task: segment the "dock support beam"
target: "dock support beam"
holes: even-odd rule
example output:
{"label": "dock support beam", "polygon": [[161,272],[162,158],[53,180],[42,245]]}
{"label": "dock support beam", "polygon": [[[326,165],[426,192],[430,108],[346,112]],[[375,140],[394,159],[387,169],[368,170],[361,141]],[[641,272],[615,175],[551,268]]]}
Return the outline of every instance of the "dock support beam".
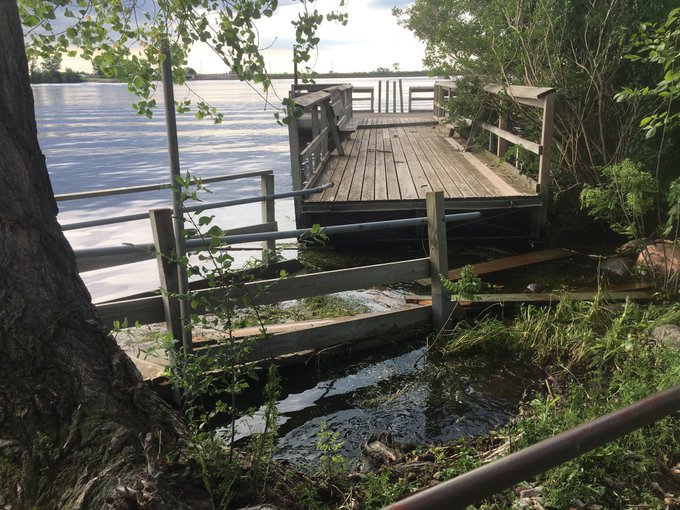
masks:
{"label": "dock support beam", "polygon": [[[275,208],[275,201],[273,198],[269,198],[261,203],[262,224],[273,223],[276,221]],[[275,193],[274,178],[273,174],[261,175],[261,194],[266,197],[273,197]],[[270,240],[261,241],[263,250],[262,257],[262,261],[264,265],[268,265],[271,257],[274,253],[276,249],[276,240]]]}
{"label": "dock support beam", "polygon": [[450,329],[453,309],[450,292],[444,286],[439,275],[448,275],[448,253],[445,214],[444,197],[443,192],[427,192],[426,201],[428,224],[428,232],[430,259],[432,304],[433,324],[436,330]]}

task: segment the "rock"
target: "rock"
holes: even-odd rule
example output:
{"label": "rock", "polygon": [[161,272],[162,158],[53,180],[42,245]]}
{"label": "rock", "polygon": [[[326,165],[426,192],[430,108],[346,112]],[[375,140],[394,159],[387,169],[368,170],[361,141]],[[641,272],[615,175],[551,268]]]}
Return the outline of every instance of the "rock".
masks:
{"label": "rock", "polygon": [[600,269],[603,274],[608,277],[611,282],[622,282],[630,278],[633,267],[633,263],[630,259],[623,257],[614,257],[605,260],[600,265]]}
{"label": "rock", "polygon": [[616,248],[615,252],[618,256],[623,257],[630,257],[636,259],[639,254],[642,250],[643,244],[637,241],[630,241]]}
{"label": "rock", "polygon": [[526,499],[540,497],[543,489],[542,486],[538,486],[533,488],[525,489],[520,491],[519,496],[522,499]]}
{"label": "rock", "polygon": [[544,292],[545,288],[542,284],[538,283],[529,283],[524,290],[525,293],[539,293]]}
{"label": "rock", "polygon": [[680,326],[672,324],[671,324],[654,327],[650,333],[651,338],[662,345],[671,348],[680,349]]}
{"label": "rock", "polygon": [[653,272],[656,277],[663,278],[667,280],[677,275],[680,268],[680,247],[676,242],[664,241],[649,245],[639,255],[637,261],[637,265],[648,269]]}
{"label": "rock", "polygon": [[412,482],[416,480],[417,479],[417,475],[415,472],[411,471],[409,471],[406,477],[407,481]]}
{"label": "rock", "polygon": [[370,438],[362,443],[361,448],[359,464],[357,468],[357,472],[366,473],[375,471],[385,464],[393,464],[402,461],[402,456],[400,452],[392,447],[392,440],[391,435],[387,432],[373,433]]}

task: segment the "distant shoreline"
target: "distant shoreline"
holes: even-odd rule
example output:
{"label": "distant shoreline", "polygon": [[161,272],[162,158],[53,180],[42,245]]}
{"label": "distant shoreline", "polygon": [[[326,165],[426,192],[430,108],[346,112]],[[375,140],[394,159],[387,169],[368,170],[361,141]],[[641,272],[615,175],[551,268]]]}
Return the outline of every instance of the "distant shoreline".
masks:
{"label": "distant shoreline", "polygon": [[[321,79],[334,78],[342,79],[349,78],[383,78],[387,79],[396,78],[429,76],[427,69],[418,71],[380,72],[376,71],[368,72],[332,73],[316,73],[313,78],[323,78]],[[238,80],[237,76],[224,73],[216,73],[212,74],[198,74],[187,81],[224,80]],[[87,75],[82,75],[85,82],[102,83],[123,83],[115,79],[98,77]],[[270,79],[288,79],[292,80],[294,77],[292,73],[275,73],[270,75]]]}

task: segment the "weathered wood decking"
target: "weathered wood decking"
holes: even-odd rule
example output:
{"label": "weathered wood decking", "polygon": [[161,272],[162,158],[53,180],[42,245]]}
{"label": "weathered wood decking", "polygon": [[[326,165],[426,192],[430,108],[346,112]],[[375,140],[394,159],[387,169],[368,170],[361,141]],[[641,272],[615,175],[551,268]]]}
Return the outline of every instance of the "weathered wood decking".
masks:
{"label": "weathered wood decking", "polygon": [[[455,93],[455,82],[435,82],[433,112],[397,113],[354,112],[352,108],[352,88],[350,84],[316,87],[313,92],[293,88],[291,95],[299,109],[289,127],[293,189],[300,190],[327,186],[323,191],[295,198],[297,226],[332,225],[420,216],[425,216],[425,195],[432,191],[443,191],[447,212],[479,211],[483,216],[472,224],[449,226],[459,237],[538,237],[546,223],[549,189],[549,171],[554,103],[554,89],[512,86],[508,88],[490,86],[485,88],[496,107],[497,126],[477,119],[468,119],[472,138],[480,128],[488,132],[490,152],[482,149],[469,150],[452,137],[451,128],[446,125],[448,102]],[[497,104],[509,101],[543,110],[540,142],[528,140],[509,130],[506,115]],[[538,173],[535,180],[522,175],[516,167],[502,161],[510,143],[538,156]],[[396,238],[390,233],[380,237]]]}
{"label": "weathered wood decking", "polygon": [[312,188],[332,181],[334,187],[305,198],[302,211],[328,211],[332,210],[363,211],[409,210],[424,207],[425,194],[430,191],[444,191],[447,209],[482,209],[509,207],[514,204],[540,205],[540,200],[531,182],[506,166],[486,164],[477,156],[464,150],[449,134],[449,129],[441,125],[429,114],[394,114],[356,113],[360,126],[343,144],[344,156],[333,152],[324,166],[306,185]]}

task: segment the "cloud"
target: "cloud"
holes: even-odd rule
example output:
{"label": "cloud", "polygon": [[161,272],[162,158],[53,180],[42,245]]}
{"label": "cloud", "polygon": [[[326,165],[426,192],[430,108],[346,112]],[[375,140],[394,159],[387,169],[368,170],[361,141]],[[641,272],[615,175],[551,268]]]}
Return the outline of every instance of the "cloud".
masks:
{"label": "cloud", "polygon": [[366,3],[367,6],[371,8],[379,8],[383,9],[385,8],[390,9],[393,7],[398,7],[403,8],[413,3],[413,0],[368,0]]}

